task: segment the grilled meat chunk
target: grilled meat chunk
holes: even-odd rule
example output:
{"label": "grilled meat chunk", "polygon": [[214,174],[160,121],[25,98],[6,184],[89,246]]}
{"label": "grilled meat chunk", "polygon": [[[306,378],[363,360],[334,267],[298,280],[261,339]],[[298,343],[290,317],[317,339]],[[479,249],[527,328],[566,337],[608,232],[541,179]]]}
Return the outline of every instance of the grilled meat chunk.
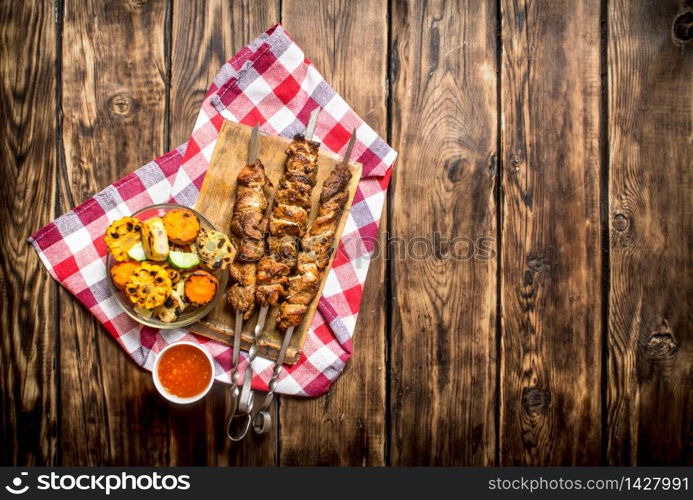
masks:
{"label": "grilled meat chunk", "polygon": [[264,258],[258,263],[256,276],[259,283],[266,283],[270,282],[284,285],[289,282],[287,277],[290,272],[289,267],[284,263],[276,261],[271,258]]}
{"label": "grilled meat chunk", "polygon": [[280,314],[278,324],[281,329],[286,329],[292,326],[297,326],[301,324],[309,307],[302,304],[294,304],[287,302],[283,302],[280,307]]}
{"label": "grilled meat chunk", "polygon": [[273,237],[269,236],[268,239],[268,243],[269,255],[275,257],[276,260],[285,264],[291,269],[295,266],[295,260],[298,253],[298,246],[299,240],[293,236]]}
{"label": "grilled meat chunk", "polygon": [[228,302],[234,310],[243,312],[243,318],[248,319],[252,314],[255,303],[254,297],[255,293],[256,275],[256,263],[251,262],[247,263],[237,261],[232,264],[230,271],[230,277],[235,282],[229,289],[227,293]]}
{"label": "grilled meat chunk", "polygon": [[311,192],[304,185],[290,184],[288,181],[284,180],[280,183],[276,194],[275,201],[276,203],[281,204],[292,205],[301,207],[307,210],[310,209],[311,204],[310,197]]}
{"label": "grilled meat chunk", "polygon": [[331,201],[335,202],[338,205],[344,206],[345,200],[341,199],[344,197],[348,198],[347,187],[351,179],[352,175],[347,165],[337,165],[323,183],[320,198],[321,207],[326,205],[325,204]]}
{"label": "grilled meat chunk", "polygon": [[267,199],[264,191],[266,187],[271,187],[271,183],[267,177],[264,168],[260,160],[256,160],[254,164],[246,165],[239,173],[237,179],[236,199],[230,227],[231,233],[237,240],[239,249],[239,260],[247,262],[258,261],[262,256],[264,248],[263,242],[266,225],[264,214],[267,207]]}
{"label": "grilled meat chunk", "polygon": [[309,305],[315,296],[319,287],[320,281],[320,274],[315,266],[313,270],[298,274],[289,279],[289,284],[288,297],[290,297],[291,301],[290,303],[295,304]]}
{"label": "grilled meat chunk", "polygon": [[306,209],[297,206],[284,204],[279,204],[274,207],[270,221],[270,232],[273,234],[279,234],[300,237],[305,230],[308,218],[308,213]]}
{"label": "grilled meat chunk", "polygon": [[321,195],[321,204],[318,215],[302,241],[303,251],[309,256],[313,256],[318,269],[321,273],[328,264],[332,253],[333,239],[343,210],[348,200],[348,184],[351,178],[351,172],[344,165],[344,168],[334,169],[323,184],[323,189]]}
{"label": "grilled meat chunk", "polygon": [[227,291],[227,296],[228,302],[234,310],[242,312],[243,319],[246,320],[252,315],[254,309],[255,299],[254,300],[255,292],[255,286],[242,286],[235,282]]}
{"label": "grilled meat chunk", "polygon": [[256,297],[257,302],[263,305],[276,305],[280,299],[284,297],[285,286],[288,282],[289,267],[285,264],[275,260],[271,257],[265,257],[258,263],[256,276],[257,280]]}
{"label": "grilled meat chunk", "polygon": [[263,213],[252,212],[242,213],[234,216],[230,228],[233,235],[244,235],[239,237],[243,242],[247,239],[256,240],[262,240],[264,234],[263,219]]}
{"label": "grilled meat chunk", "polygon": [[256,301],[263,305],[276,305],[285,294],[283,285],[279,284],[269,284],[265,285],[261,285],[257,286],[255,296]]}
{"label": "grilled meat chunk", "polygon": [[307,140],[302,134],[297,134],[287,150],[288,160],[287,158],[286,171],[289,173],[302,173],[310,177],[314,177],[318,156],[319,143],[311,140]]}

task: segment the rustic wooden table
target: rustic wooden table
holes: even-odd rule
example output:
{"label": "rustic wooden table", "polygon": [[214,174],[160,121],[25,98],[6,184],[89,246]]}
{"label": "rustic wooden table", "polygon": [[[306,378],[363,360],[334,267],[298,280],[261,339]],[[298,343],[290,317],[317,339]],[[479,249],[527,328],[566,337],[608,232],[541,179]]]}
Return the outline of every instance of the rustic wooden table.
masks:
{"label": "rustic wooden table", "polygon": [[[3,118],[0,207],[2,304],[0,461],[4,464],[406,465],[411,464],[693,464],[693,285],[691,281],[692,213],[691,3],[684,0],[622,0],[336,1],[304,2],[293,0],[187,2],[175,0],[15,2],[1,1],[0,112]],[[220,384],[200,406],[174,409],[156,395],[148,373],[139,370],[77,302],[49,277],[25,239],[30,233],[138,166],[187,139],[208,83],[225,60],[275,22],[280,20],[335,89],[400,153],[382,221],[381,243],[439,238],[432,252],[382,251],[371,267],[355,337],[355,355],[329,395],[312,400],[283,399],[275,405],[279,423],[273,434],[232,447],[222,432],[230,391]],[[470,240],[491,250],[465,259]]]}

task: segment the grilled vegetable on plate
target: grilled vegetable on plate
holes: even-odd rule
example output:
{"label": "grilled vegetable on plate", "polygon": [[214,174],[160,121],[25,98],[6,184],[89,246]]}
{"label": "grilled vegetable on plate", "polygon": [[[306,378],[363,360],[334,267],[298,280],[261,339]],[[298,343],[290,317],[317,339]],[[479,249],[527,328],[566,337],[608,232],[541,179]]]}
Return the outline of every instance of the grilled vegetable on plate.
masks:
{"label": "grilled vegetable on plate", "polygon": [[175,205],[154,205],[128,217],[113,221],[104,236],[108,250],[109,275],[116,290],[116,297],[129,315],[141,323],[160,328],[175,328],[188,325],[208,313],[212,305],[219,297],[227,279],[226,269],[237,251],[226,235],[215,230],[211,224],[193,210]]}
{"label": "grilled vegetable on plate", "polygon": [[132,217],[125,217],[115,221],[107,228],[105,235],[105,242],[115,260],[119,262],[128,260],[127,252],[138,243],[141,243],[141,221]]}
{"label": "grilled vegetable on plate", "polygon": [[192,269],[200,264],[200,259],[196,252],[192,252],[170,251],[168,258],[168,263],[172,266],[177,269],[184,270],[188,270]]}

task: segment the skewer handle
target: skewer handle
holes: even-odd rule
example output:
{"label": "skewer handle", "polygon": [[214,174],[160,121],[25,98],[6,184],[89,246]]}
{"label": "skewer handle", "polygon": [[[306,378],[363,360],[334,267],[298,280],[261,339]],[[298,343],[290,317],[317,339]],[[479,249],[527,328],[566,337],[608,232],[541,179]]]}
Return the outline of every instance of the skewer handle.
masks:
{"label": "skewer handle", "polygon": [[312,140],[317,122],[321,109],[319,106],[318,108],[314,109],[309,118],[309,121],[304,135],[307,140]]}
{"label": "skewer handle", "polygon": [[226,426],[226,432],[227,436],[231,441],[236,442],[241,441],[246,436],[253,418],[249,413],[243,413],[239,412],[238,397],[235,397],[232,401],[232,406],[229,418],[228,418]]}
{"label": "skewer handle", "polygon": [[[267,411],[273,400],[273,397],[283,365],[287,350],[291,340],[295,327],[293,326],[286,330],[281,348],[273,369],[273,373],[268,386],[268,391],[261,406],[255,415],[253,422],[254,431],[258,434],[263,434],[270,430],[272,423],[271,414]],[[255,358],[257,354],[259,341],[262,335],[268,310],[268,306],[264,306],[260,311],[256,327],[252,346],[249,351],[248,366],[246,373],[246,378],[241,395],[241,404],[244,404],[244,396],[246,393],[246,387],[252,375],[252,362]],[[309,120],[304,136],[307,140],[312,140],[315,129],[320,112],[320,108],[315,108],[311,114]],[[353,147],[354,138],[353,136],[348,148],[348,155]],[[250,390],[251,408],[253,395]]]}
{"label": "skewer handle", "polygon": [[270,430],[272,423],[271,415],[268,410],[273,400],[273,396],[278,382],[278,378],[283,368],[285,358],[295,327],[291,326],[287,330],[284,336],[283,342],[277,359],[274,366],[272,376],[268,384],[268,392],[265,396],[263,403],[253,420],[253,425],[254,431],[258,434],[266,433]]}
{"label": "skewer handle", "polygon": [[253,127],[249,143],[248,156],[248,164],[252,164],[256,162],[257,156],[258,145],[259,123]]}
{"label": "skewer handle", "polygon": [[231,375],[232,395],[231,408],[227,419],[226,430],[227,437],[232,441],[236,442],[242,440],[246,435],[249,429],[251,420],[249,413],[242,410],[239,399],[241,392],[238,386],[239,370],[240,351],[243,317],[241,311],[237,311],[234,336],[233,355],[233,370]]}
{"label": "skewer handle", "polygon": [[231,377],[231,384],[236,387],[239,376],[239,368],[240,351],[242,331],[243,318],[241,310],[236,312],[235,327],[233,349],[233,371]]}
{"label": "skewer handle", "polygon": [[258,341],[262,333],[268,312],[268,307],[264,306],[260,310],[252,344],[249,350],[248,357],[248,363],[245,374],[243,386],[240,395],[238,403],[238,411],[249,414],[253,411],[254,398],[254,394],[251,387],[252,383],[252,377],[253,373],[252,364],[257,355],[258,349]]}

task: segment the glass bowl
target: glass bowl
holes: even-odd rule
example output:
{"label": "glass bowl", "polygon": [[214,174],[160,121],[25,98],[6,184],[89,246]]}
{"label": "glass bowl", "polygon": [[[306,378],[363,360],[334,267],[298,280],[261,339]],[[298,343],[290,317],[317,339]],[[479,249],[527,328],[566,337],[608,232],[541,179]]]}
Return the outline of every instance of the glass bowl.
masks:
{"label": "glass bowl", "polygon": [[[117,288],[113,282],[110,271],[117,262],[109,251],[107,257],[107,268],[110,285],[117,300],[126,313],[138,323],[158,329],[171,329],[182,328],[200,320],[212,311],[225,292],[228,280],[228,270],[209,271],[220,280],[216,295],[211,302],[201,307],[188,306],[174,322],[163,322],[153,317],[145,318],[137,313],[125,293]],[[215,230],[214,226],[203,216],[193,209],[178,204],[157,204],[145,208],[136,212],[130,216],[143,221],[156,216],[162,217],[169,211],[176,209],[186,209],[194,213],[199,219],[201,228],[208,230]]]}

